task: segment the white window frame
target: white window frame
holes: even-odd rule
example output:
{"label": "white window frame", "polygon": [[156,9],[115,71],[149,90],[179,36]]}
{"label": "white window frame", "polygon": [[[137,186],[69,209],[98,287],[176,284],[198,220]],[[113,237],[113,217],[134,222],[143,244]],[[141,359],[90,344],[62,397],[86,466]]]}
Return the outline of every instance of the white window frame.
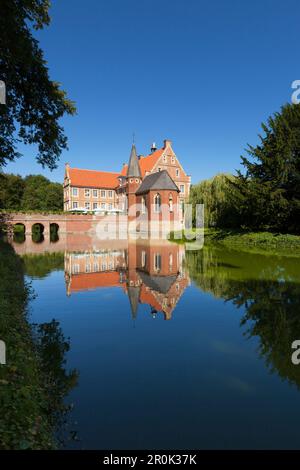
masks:
{"label": "white window frame", "polygon": [[72,204],[72,209],[78,209],[78,201],[73,201]]}
{"label": "white window frame", "polygon": [[105,202],[101,202],[100,208],[102,209],[100,210],[106,210],[106,203]]}
{"label": "white window frame", "polygon": [[86,273],[91,273],[91,264],[90,263],[86,263],[85,270]]}
{"label": "white window frame", "polygon": [[[156,213],[160,213],[161,211],[161,195],[158,193],[157,192],[154,196],[154,212]],[[158,204],[156,202],[156,200],[159,196],[160,202],[159,207]],[[157,211],[157,206],[160,209],[158,210]]]}
{"label": "white window frame", "polygon": [[108,210],[112,210],[113,209],[113,205],[114,204],[110,203],[108,205]]}
{"label": "white window frame", "polygon": [[[159,214],[161,211],[161,195],[158,193],[156,193],[154,197],[154,210],[155,214]],[[160,202],[159,207],[158,204],[156,202],[156,200],[159,196]],[[157,211],[157,207],[159,208]]]}
{"label": "white window frame", "polygon": [[142,268],[145,268],[147,259],[147,254],[145,250],[143,250],[141,254],[141,262]]}
{"label": "white window frame", "polygon": [[172,214],[173,210],[173,197],[171,193],[169,196],[169,212],[171,212]]}
{"label": "white window frame", "polygon": [[[182,184],[180,186],[180,192],[183,194],[185,194],[185,186],[186,185]],[[182,189],[183,187],[183,191]]]}
{"label": "white window frame", "polygon": [[[160,253],[154,253],[154,267],[155,271],[159,272],[160,270],[161,272],[162,264],[162,257]],[[159,261],[159,263],[157,263],[158,259]],[[158,265],[159,264],[159,267]]]}
{"label": "white window frame", "polygon": [[101,190],[100,193],[100,197],[102,198],[106,198],[106,190]]}
{"label": "white window frame", "polygon": [[78,264],[73,264],[72,270],[73,274],[79,274],[80,270],[80,265]]}
{"label": "white window frame", "polygon": [[93,202],[93,210],[97,210],[98,208],[98,203],[97,202]]}
{"label": "white window frame", "polygon": [[[92,192],[93,198],[98,198],[98,189],[93,189]],[[95,194],[96,192],[96,196]]]}
{"label": "white window frame", "polygon": [[110,190],[108,192],[108,198],[113,198],[113,192],[114,191]]}
{"label": "white window frame", "polygon": [[90,189],[85,189],[84,192],[85,197],[88,197],[89,199],[91,192],[90,194]]}
{"label": "white window frame", "polygon": [[99,270],[99,263],[98,262],[94,262],[93,265],[93,270],[94,272],[98,272]]}
{"label": "white window frame", "polygon": [[85,208],[86,210],[90,210],[90,202],[85,202]]}
{"label": "white window frame", "polygon": [[77,187],[73,187],[72,190],[72,195],[76,197],[77,195],[78,197],[78,188]]}
{"label": "white window frame", "polygon": [[177,167],[176,172],[176,177],[180,177],[180,171]]}
{"label": "white window frame", "polygon": [[142,196],[141,203],[142,208],[141,213],[144,214],[146,213],[146,200],[144,196]]}

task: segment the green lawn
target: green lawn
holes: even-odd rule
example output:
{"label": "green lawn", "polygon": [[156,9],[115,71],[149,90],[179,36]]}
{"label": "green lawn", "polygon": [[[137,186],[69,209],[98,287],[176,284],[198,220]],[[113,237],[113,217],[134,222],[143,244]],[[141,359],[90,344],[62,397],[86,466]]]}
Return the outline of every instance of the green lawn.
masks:
{"label": "green lawn", "polygon": [[[267,253],[290,256],[300,256],[300,236],[296,235],[265,232],[249,232],[233,230],[209,229],[204,229],[204,242],[206,245],[211,244],[222,244],[230,248],[242,251],[257,253]],[[171,233],[171,240],[179,243],[183,243],[189,241],[187,237],[183,237],[180,241],[175,239],[177,233]],[[195,233],[195,230],[189,232]]]}

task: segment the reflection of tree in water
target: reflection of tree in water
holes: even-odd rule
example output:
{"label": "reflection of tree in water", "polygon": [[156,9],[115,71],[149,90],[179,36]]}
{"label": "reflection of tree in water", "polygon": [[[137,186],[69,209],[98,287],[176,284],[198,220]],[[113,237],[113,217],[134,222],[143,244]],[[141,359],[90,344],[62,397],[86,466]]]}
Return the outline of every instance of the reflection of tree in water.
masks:
{"label": "reflection of tree in water", "polygon": [[234,282],[227,291],[227,299],[233,301],[234,305],[245,307],[246,312],[241,321],[241,325],[247,325],[246,335],[249,337],[258,336],[260,341],[259,346],[261,355],[265,360],[272,372],[276,371],[282,378],[294,383],[300,388],[300,368],[292,364],[291,359],[292,352],[291,345],[295,339],[300,339],[300,285],[291,283],[270,281],[261,281],[257,280],[239,284]]}
{"label": "reflection of tree in water", "polygon": [[64,253],[58,252],[53,253],[33,254],[25,254],[22,258],[24,265],[24,270],[26,274],[32,277],[36,277],[41,278],[45,277],[53,271],[62,270],[64,269]]}
{"label": "reflection of tree in water", "polygon": [[246,328],[245,335],[249,338],[256,336],[259,338],[259,349],[261,355],[272,372],[277,372],[279,376],[300,387],[300,368],[292,364],[291,359],[292,352],[291,345],[295,339],[300,339],[300,283],[297,274],[299,260],[286,260],[273,257],[265,257],[252,255],[244,255],[230,251],[209,249],[198,252],[187,252],[186,261],[190,276],[201,289],[227,301],[231,301],[237,307],[246,309],[241,321],[241,325]]}
{"label": "reflection of tree in water", "polygon": [[40,369],[44,372],[43,383],[45,388],[47,399],[47,410],[45,410],[48,416],[49,423],[60,444],[63,445],[66,440],[77,440],[76,433],[73,429],[68,429],[69,424],[70,412],[73,406],[65,404],[65,399],[69,393],[77,384],[79,373],[75,370],[67,371],[65,367],[66,363],[66,354],[70,348],[70,341],[66,340],[58,322],[53,319],[52,322],[35,325],[35,342],[40,363]]}
{"label": "reflection of tree in water", "polygon": [[[70,347],[69,341],[65,339],[58,323],[54,321],[37,326],[29,323],[28,318],[28,305],[34,294],[33,290],[24,281],[24,264],[20,257],[16,255],[12,247],[0,240],[0,325],[1,339],[5,341],[7,354],[7,364],[0,367],[0,398],[1,408],[0,431],[0,449],[50,449],[57,448],[61,434],[65,435],[64,429],[68,416],[69,407],[65,405],[66,396],[76,384],[78,375],[76,371],[66,372],[66,354]],[[56,430],[60,430],[57,440]]]}

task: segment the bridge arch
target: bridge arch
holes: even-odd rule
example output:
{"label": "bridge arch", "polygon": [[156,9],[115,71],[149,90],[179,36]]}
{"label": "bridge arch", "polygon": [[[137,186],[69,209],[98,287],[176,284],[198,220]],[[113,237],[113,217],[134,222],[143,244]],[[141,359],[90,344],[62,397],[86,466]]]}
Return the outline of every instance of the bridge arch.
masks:
{"label": "bridge arch", "polygon": [[13,224],[13,238],[16,243],[22,243],[25,241],[26,235],[26,225],[20,222],[16,222],[18,223]]}
{"label": "bridge arch", "polygon": [[13,229],[14,233],[20,232],[24,232],[25,235],[26,228],[25,224],[20,222],[18,222],[13,224]]}
{"label": "bridge arch", "polygon": [[31,230],[32,240],[34,243],[42,243],[44,240],[44,232],[45,228],[44,224],[40,223],[41,222],[36,222],[31,226]]}
{"label": "bridge arch", "polygon": [[55,222],[51,222],[53,223],[50,223],[50,231],[58,233],[59,229],[59,224]]}
{"label": "bridge arch", "polygon": [[37,222],[33,224],[31,228],[32,233],[36,232],[43,233],[45,228],[44,224],[40,222]]}
{"label": "bridge arch", "polygon": [[51,222],[49,228],[50,226],[50,241],[53,243],[57,242],[59,239],[59,224],[54,222]]}

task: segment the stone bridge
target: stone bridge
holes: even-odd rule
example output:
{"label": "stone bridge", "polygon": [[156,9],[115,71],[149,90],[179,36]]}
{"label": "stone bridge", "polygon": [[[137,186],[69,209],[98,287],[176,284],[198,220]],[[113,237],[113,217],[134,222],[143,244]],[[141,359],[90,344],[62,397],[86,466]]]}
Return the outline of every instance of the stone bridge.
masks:
{"label": "stone bridge", "polygon": [[[38,226],[40,232],[44,235],[45,239],[50,238],[51,229],[54,228],[58,235],[75,233],[93,236],[94,239],[98,238],[102,239],[127,238],[128,234],[148,234],[152,237],[166,238],[170,231],[183,228],[181,224],[177,226],[173,221],[170,226],[167,221],[159,220],[149,221],[145,228],[138,220],[129,222],[126,214],[84,214],[64,213],[60,214],[30,213],[13,213],[5,215],[7,219],[6,224],[11,233],[15,225],[22,225],[24,228],[25,235],[32,235],[35,227]],[[108,236],[110,231],[112,236]]]}
{"label": "stone bridge", "polygon": [[[24,225],[26,235],[32,235],[34,226],[38,225],[42,233],[46,236],[50,235],[51,226],[55,227],[59,234],[76,233],[95,233],[99,223],[107,224],[116,223],[116,216],[112,215],[75,214],[70,214],[66,213],[62,214],[25,213],[12,213],[8,215],[7,225],[12,228],[16,225]],[[122,216],[117,216],[119,224]]]}
{"label": "stone bridge", "polygon": [[14,213],[10,214],[7,225],[12,227],[16,225],[20,225],[24,226],[26,235],[31,235],[33,231],[33,227],[36,225],[40,226],[42,231],[45,236],[49,235],[50,233],[51,226],[55,226],[60,233],[67,233],[67,219],[68,215],[62,214],[48,214],[36,213],[32,214],[20,213]]}

